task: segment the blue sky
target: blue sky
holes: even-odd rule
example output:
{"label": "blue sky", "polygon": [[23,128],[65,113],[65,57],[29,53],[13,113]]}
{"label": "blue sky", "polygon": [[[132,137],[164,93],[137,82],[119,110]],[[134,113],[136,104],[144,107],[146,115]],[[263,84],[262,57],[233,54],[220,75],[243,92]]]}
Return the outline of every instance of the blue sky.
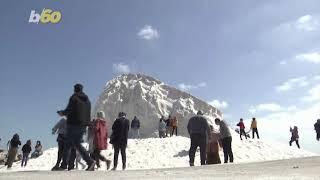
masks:
{"label": "blue sky", "polygon": [[[0,2],[0,135],[2,139],[1,146],[16,132],[20,133],[24,142],[28,138],[44,140],[47,147],[55,145],[55,137],[51,135],[51,128],[58,119],[56,110],[64,108],[71,93],[74,83],[80,82],[85,85],[85,91],[90,97],[93,104],[108,80],[121,73],[132,72],[141,72],[155,77],[169,84],[189,92],[202,99],[222,108],[226,118],[232,126],[240,117],[248,119],[255,115],[261,125],[261,137],[268,139],[287,143],[290,135],[288,131],[290,124],[300,126],[302,147],[320,152],[318,144],[315,140],[315,133],[312,126],[320,114],[320,75],[319,71],[320,61],[320,15],[319,10],[320,4],[318,0],[278,0],[263,1],[245,0],[240,2],[228,0],[224,1],[202,0],[186,1],[182,0],[166,1],[155,0],[145,1],[140,0],[130,1],[101,1],[90,2],[81,0],[77,1],[32,0],[28,1],[5,0]],[[40,13],[44,7],[62,12],[62,20],[57,24],[34,24],[28,22],[31,10]]]}

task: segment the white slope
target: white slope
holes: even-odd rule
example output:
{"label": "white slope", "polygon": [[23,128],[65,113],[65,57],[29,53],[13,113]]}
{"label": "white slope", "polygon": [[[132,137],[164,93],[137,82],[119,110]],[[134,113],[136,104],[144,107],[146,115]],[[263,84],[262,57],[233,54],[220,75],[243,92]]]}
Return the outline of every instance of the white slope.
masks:
{"label": "white slope", "polygon": [[100,111],[104,111],[108,122],[111,125],[120,111],[126,112],[128,120],[132,120],[134,116],[137,116],[141,123],[141,127],[140,132],[142,137],[157,137],[156,133],[158,128],[158,124],[159,120],[162,115],[167,118],[170,114],[177,117],[179,121],[179,134],[184,136],[188,135],[186,127],[189,118],[195,114],[198,110],[202,110],[205,114],[213,119],[217,117],[221,118],[222,112],[216,108],[197,98],[188,93],[179,90],[173,87],[171,87],[156,79],[142,74],[125,74],[108,81],[103,91],[97,100],[93,113]]}
{"label": "white slope", "polygon": [[[153,138],[134,140],[130,139],[128,143],[127,154],[127,170],[149,169],[165,168],[188,167],[189,163],[188,151],[190,144],[190,139],[185,137],[179,137],[163,138],[165,139]],[[286,159],[302,157],[315,156],[315,154],[286,145],[249,139],[241,141],[239,140],[238,136],[233,136],[233,148],[235,163],[242,163],[262,161]],[[30,159],[26,168],[21,168],[19,162],[14,164],[12,169],[8,170],[5,168],[1,168],[0,172],[24,171],[41,170],[49,170],[55,165],[57,154],[57,148],[53,148],[46,150],[42,156],[36,159]],[[113,160],[113,151],[110,145],[108,150],[102,153],[110,159]],[[199,152],[197,152],[195,166],[199,166],[200,161]],[[121,169],[121,156],[119,156],[119,166]],[[223,160],[223,152],[220,150],[220,156]],[[104,163],[100,170],[105,170],[105,166]]]}

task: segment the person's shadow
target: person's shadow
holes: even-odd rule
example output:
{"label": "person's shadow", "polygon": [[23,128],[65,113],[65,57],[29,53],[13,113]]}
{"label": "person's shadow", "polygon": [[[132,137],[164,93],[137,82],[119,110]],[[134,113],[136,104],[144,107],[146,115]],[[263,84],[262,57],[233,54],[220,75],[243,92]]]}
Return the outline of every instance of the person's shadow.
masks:
{"label": "person's shadow", "polygon": [[183,150],[178,153],[179,154],[174,155],[174,157],[181,157],[188,156],[189,155],[189,151]]}

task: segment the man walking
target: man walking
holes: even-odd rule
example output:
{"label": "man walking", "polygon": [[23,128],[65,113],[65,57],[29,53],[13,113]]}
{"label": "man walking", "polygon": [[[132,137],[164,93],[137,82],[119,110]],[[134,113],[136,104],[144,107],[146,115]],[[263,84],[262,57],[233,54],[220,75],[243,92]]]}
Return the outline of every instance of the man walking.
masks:
{"label": "man walking", "polygon": [[112,134],[110,138],[110,143],[113,144],[114,148],[114,166],[112,169],[112,170],[116,170],[118,162],[119,151],[121,151],[122,161],[123,164],[122,169],[125,170],[126,168],[126,150],[128,137],[129,125],[130,124],[128,119],[126,119],[126,115],[124,112],[120,112],[118,115],[118,117],[115,121],[112,127]]}
{"label": "man walking", "polygon": [[63,170],[67,169],[71,147],[75,147],[78,151],[87,164],[88,166],[86,170],[89,171],[94,171],[95,161],[90,158],[89,154],[86,150],[81,144],[83,140],[83,136],[86,131],[86,128],[90,123],[91,104],[87,95],[83,91],[83,86],[80,84],[76,84],[74,87],[74,94],[70,97],[69,102],[65,110],[61,111],[61,114],[67,117],[67,128],[66,139],[63,152],[63,161],[59,169],[59,170]]}
{"label": "man walking", "polygon": [[189,160],[190,166],[194,166],[194,161],[196,150],[199,145],[200,149],[200,153],[201,165],[205,165],[206,163],[206,146],[208,138],[210,135],[210,127],[207,120],[203,115],[202,111],[198,111],[196,116],[192,117],[189,121],[187,126],[188,132],[190,136],[191,142],[191,144],[189,152]]}

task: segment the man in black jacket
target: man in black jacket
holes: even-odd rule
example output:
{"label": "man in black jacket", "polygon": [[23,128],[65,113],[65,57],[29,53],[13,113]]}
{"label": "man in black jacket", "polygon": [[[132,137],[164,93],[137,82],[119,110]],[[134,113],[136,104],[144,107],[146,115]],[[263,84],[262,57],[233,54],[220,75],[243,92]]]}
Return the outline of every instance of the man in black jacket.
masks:
{"label": "man in black jacket", "polygon": [[131,123],[132,138],[137,139],[135,138],[140,138],[140,132],[139,134],[140,125],[140,121],[135,115],[134,118]]}
{"label": "man in black jacket", "polygon": [[114,166],[112,170],[116,170],[118,162],[118,159],[119,151],[121,151],[122,161],[123,164],[122,169],[125,170],[126,166],[126,150],[128,137],[129,125],[130,124],[128,119],[126,119],[126,115],[124,112],[120,112],[118,116],[118,117],[113,124],[112,129],[112,134],[110,138],[110,143],[113,144],[114,148]]}
{"label": "man in black jacket", "polygon": [[74,94],[70,97],[69,102],[65,110],[60,112],[67,117],[67,128],[66,139],[64,148],[63,153],[63,161],[61,165],[59,170],[63,170],[67,169],[68,163],[70,156],[70,152],[71,148],[75,147],[79,152],[82,157],[86,162],[88,166],[87,171],[94,171],[95,161],[90,158],[89,154],[86,150],[81,144],[83,140],[82,138],[86,131],[86,126],[89,126],[90,118],[91,104],[87,95],[82,91],[84,87],[80,84],[76,84],[74,87]]}
{"label": "man in black jacket", "polygon": [[210,136],[210,127],[207,120],[203,115],[202,111],[198,111],[196,116],[192,117],[189,121],[187,126],[188,132],[190,136],[191,142],[191,144],[189,152],[189,160],[190,166],[194,166],[194,161],[196,150],[199,145],[200,149],[200,153],[201,165],[205,165],[206,163],[206,147],[207,141]]}

